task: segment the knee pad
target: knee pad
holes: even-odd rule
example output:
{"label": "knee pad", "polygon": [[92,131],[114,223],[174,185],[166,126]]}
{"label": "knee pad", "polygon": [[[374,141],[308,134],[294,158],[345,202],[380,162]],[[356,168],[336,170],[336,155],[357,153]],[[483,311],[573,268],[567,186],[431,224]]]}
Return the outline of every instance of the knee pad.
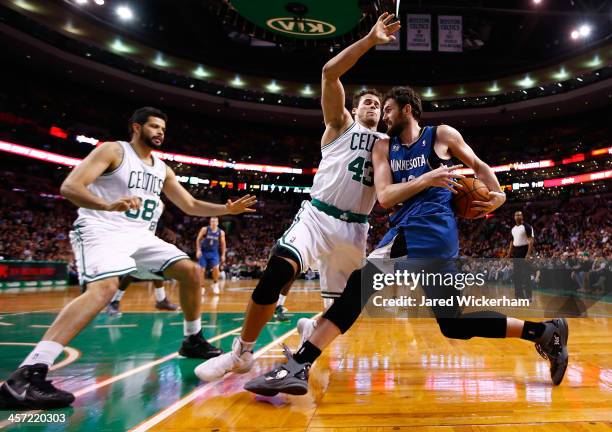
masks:
{"label": "knee pad", "polygon": [[335,299],[333,303],[322,316],[333,323],[340,329],[341,333],[345,333],[353,324],[357,319],[361,312],[363,306],[361,288],[361,275],[362,269],[354,271],[350,276],[345,288],[340,297]]}
{"label": "knee pad", "polygon": [[295,277],[295,272],[291,264],[283,258],[274,255],[270,257],[263,275],[252,294],[252,301],[259,305],[266,305],[273,304],[277,302],[282,288]]}

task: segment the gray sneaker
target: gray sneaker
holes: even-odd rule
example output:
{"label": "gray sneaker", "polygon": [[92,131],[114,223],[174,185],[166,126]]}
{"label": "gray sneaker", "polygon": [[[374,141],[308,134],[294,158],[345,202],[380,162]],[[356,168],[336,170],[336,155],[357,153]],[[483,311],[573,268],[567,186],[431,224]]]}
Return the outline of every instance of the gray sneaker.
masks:
{"label": "gray sneaker", "polygon": [[288,361],[269,372],[259,376],[246,383],[244,387],[245,390],[264,396],[274,396],[279,393],[284,393],[294,395],[305,395],[308,391],[308,384],[309,370],[312,364],[308,363],[299,364],[295,361],[288,347],[283,344],[284,353]]}
{"label": "gray sneaker", "polygon": [[113,301],[108,304],[108,305],[106,309],[106,313],[110,316],[117,316],[121,315],[120,308],[120,302],[118,301]]}
{"label": "gray sneaker", "polygon": [[545,359],[549,360],[550,364],[551,379],[555,385],[559,385],[562,381],[568,365],[569,356],[567,346],[569,331],[567,320],[563,318],[559,318],[544,322],[546,329],[542,335],[536,343],[535,347],[539,354]]}

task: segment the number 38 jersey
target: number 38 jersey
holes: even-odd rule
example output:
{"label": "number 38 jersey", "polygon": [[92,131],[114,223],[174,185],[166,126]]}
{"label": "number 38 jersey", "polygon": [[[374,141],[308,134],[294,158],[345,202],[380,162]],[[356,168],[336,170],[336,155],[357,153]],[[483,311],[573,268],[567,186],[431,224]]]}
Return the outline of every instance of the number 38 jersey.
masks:
{"label": "number 38 jersey", "polygon": [[372,158],[372,151],[375,143],[379,138],[387,138],[386,135],[369,129],[355,121],[345,132],[333,141],[321,148],[322,158],[315,176],[311,192],[311,197],[342,210],[366,215],[370,213],[376,201],[376,195],[374,185]]}
{"label": "number 38 jersey", "polygon": [[154,230],[161,213],[163,206],[160,196],[166,176],[166,164],[152,154],[153,165],[148,165],[142,161],[129,143],[122,141],[117,141],[123,147],[123,157],[119,166],[111,172],[105,173],[98,177],[88,188],[93,194],[102,198],[110,203],[122,197],[131,196],[141,197],[142,204],[139,209],[124,212],[93,210],[79,207],[78,216],[75,225],[105,225],[111,229],[130,230]]}

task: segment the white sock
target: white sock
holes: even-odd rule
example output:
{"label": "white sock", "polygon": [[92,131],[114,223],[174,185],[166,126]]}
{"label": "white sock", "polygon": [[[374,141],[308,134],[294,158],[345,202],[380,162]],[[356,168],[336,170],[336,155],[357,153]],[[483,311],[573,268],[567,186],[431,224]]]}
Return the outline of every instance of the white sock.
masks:
{"label": "white sock", "polygon": [[59,355],[60,355],[63,349],[62,345],[56,342],[50,341],[40,341],[33,350],[26,358],[21,364],[20,367],[26,365],[31,365],[41,363],[51,366]]}
{"label": "white sock", "polygon": [[287,296],[280,294],[277,302],[277,306],[283,306],[285,302]]}
{"label": "white sock", "polygon": [[125,293],[125,291],[123,290],[117,290],[117,291],[111,301],[112,302],[116,301],[119,302],[123,297]]}
{"label": "white sock", "polygon": [[166,298],[165,288],[163,287],[159,287],[161,288],[155,288],[155,297],[157,302],[160,302]]}
{"label": "white sock", "polygon": [[324,309],[327,309],[333,304],[334,300],[335,299],[329,298],[323,298],[323,301]]}
{"label": "white sock", "polygon": [[251,342],[247,342],[241,339],[243,338],[239,337],[239,341],[241,346],[241,354],[244,352],[249,351],[253,352],[253,348],[255,344],[255,341]]}
{"label": "white sock", "polygon": [[201,330],[201,319],[197,319],[193,321],[188,321],[184,320],[184,335],[187,336],[198,334]]}

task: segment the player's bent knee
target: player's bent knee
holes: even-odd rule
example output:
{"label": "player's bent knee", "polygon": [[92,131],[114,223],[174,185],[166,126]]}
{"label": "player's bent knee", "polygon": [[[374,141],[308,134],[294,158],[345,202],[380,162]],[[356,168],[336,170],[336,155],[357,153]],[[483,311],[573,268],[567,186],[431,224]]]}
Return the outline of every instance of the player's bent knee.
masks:
{"label": "player's bent knee", "polygon": [[117,291],[119,284],[117,278],[108,279],[94,282],[88,284],[86,293],[99,305],[104,306],[109,303]]}
{"label": "player's bent knee", "polygon": [[288,282],[292,281],[295,276],[296,271],[294,267],[287,259],[274,255],[269,258],[269,260],[263,275],[252,294],[252,299],[254,303],[261,305],[266,305],[273,304],[277,302],[282,289]]}
{"label": "player's bent knee", "polygon": [[199,266],[191,260],[187,259],[183,259],[174,263],[170,266],[164,271],[164,277],[171,279],[175,279],[183,284],[187,283],[189,284],[199,282],[201,270]]}

